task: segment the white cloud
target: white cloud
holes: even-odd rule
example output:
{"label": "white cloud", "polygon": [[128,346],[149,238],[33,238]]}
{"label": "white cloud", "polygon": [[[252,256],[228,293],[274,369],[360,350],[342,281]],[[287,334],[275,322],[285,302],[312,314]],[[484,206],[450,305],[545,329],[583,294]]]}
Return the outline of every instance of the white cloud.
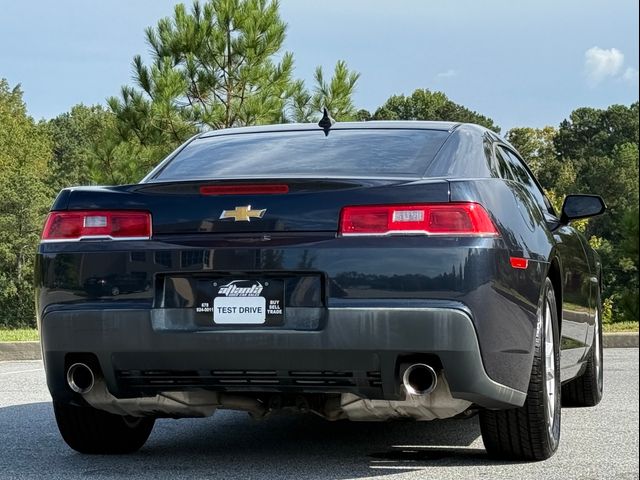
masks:
{"label": "white cloud", "polygon": [[595,86],[602,82],[605,78],[617,76],[621,70],[624,62],[624,54],[616,48],[603,49],[596,46],[589,49],[585,52],[585,70],[589,84]]}
{"label": "white cloud", "polygon": [[639,72],[637,68],[632,67],[628,67],[622,76],[623,80],[633,85],[637,86],[639,82]]}
{"label": "white cloud", "polygon": [[457,71],[453,69],[450,69],[443,72],[438,73],[436,76],[438,78],[449,78],[457,76]]}

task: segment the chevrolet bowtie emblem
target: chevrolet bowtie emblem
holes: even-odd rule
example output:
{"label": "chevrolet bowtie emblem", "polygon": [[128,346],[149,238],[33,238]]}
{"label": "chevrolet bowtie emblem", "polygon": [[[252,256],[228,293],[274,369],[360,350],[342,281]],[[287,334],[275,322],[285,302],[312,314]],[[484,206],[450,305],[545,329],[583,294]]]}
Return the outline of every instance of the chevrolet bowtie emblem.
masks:
{"label": "chevrolet bowtie emblem", "polygon": [[245,221],[249,222],[253,218],[262,218],[266,211],[266,209],[256,210],[252,210],[251,205],[245,206],[238,206],[233,210],[224,210],[221,215],[219,219],[233,218],[236,222],[241,221]]}

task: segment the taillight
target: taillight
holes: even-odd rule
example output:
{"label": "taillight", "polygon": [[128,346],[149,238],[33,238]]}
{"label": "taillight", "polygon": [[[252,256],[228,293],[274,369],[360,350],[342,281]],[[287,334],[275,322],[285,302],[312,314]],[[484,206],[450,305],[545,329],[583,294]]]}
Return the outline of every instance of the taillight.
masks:
{"label": "taillight", "polygon": [[135,240],[151,238],[151,216],[149,212],[133,211],[112,211],[91,210],[87,211],[72,211],[50,212],[46,220],[42,235],[42,242],[68,241],[90,239]]}
{"label": "taillight", "polygon": [[354,235],[373,235],[414,234],[448,236],[498,236],[498,232],[485,209],[477,203],[443,203],[438,204],[363,206],[350,206],[342,209],[340,223],[340,234],[345,236]]}

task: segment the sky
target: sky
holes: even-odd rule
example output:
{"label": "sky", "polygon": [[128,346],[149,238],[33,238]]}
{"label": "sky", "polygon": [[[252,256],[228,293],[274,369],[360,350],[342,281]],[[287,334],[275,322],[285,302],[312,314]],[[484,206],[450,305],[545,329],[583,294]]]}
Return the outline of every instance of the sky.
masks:
{"label": "sky", "polygon": [[[504,131],[516,126],[557,125],[576,108],[584,106],[602,108],[615,103],[629,104],[638,100],[638,0],[539,0],[526,2],[507,0],[464,0],[446,1],[424,0],[281,0],[281,17],[289,24],[284,50],[294,53],[296,67],[295,76],[310,83],[316,66],[322,64],[327,74],[339,59],[346,60],[349,67],[361,73],[354,99],[357,107],[374,111],[392,94],[409,94],[419,87],[442,91],[452,100],[492,118]],[[111,0],[107,2],[79,0],[0,0],[0,76],[13,85],[20,82],[29,113],[36,119],[55,117],[77,103],[103,103],[108,96],[117,95],[122,85],[131,83],[131,57],[147,53],[143,30],[171,13],[175,0]]]}

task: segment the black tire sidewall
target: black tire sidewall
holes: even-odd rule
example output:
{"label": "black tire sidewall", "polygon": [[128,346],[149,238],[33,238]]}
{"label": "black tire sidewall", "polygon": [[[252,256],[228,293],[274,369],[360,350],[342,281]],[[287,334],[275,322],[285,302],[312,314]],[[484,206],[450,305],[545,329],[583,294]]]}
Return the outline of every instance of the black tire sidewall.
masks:
{"label": "black tire sidewall", "polygon": [[[602,306],[600,293],[598,293],[597,297],[596,312],[597,310],[596,326],[597,330],[594,334],[594,344],[592,350],[593,368],[594,372],[593,372],[596,389],[595,396],[596,394],[596,404],[602,399],[604,387],[604,354],[603,339],[602,316]],[[600,363],[599,371],[596,365],[595,349],[599,349],[598,356]],[[598,345],[595,344],[596,340],[595,334],[597,335]]]}
{"label": "black tire sidewall", "polygon": [[[561,424],[561,392],[560,361],[560,333],[558,317],[558,311],[553,287],[549,279],[546,279],[542,301],[540,306],[542,314],[538,317],[541,319],[538,350],[538,359],[541,363],[543,398],[543,406],[545,422],[547,425],[547,431],[549,447],[552,451],[556,450],[560,440]],[[545,334],[545,323],[544,310],[548,301],[550,306],[554,339],[554,346],[555,372],[554,376],[555,384],[555,389],[554,400],[556,404],[554,411],[553,425],[549,427],[546,412],[548,398],[546,382],[546,377]]]}
{"label": "black tire sidewall", "polygon": [[148,438],[153,428],[155,421],[153,417],[130,418],[108,413],[91,407],[70,405],[54,401],[53,407],[56,421],[61,435],[69,447],[83,454],[126,454],[134,452],[141,448]]}

